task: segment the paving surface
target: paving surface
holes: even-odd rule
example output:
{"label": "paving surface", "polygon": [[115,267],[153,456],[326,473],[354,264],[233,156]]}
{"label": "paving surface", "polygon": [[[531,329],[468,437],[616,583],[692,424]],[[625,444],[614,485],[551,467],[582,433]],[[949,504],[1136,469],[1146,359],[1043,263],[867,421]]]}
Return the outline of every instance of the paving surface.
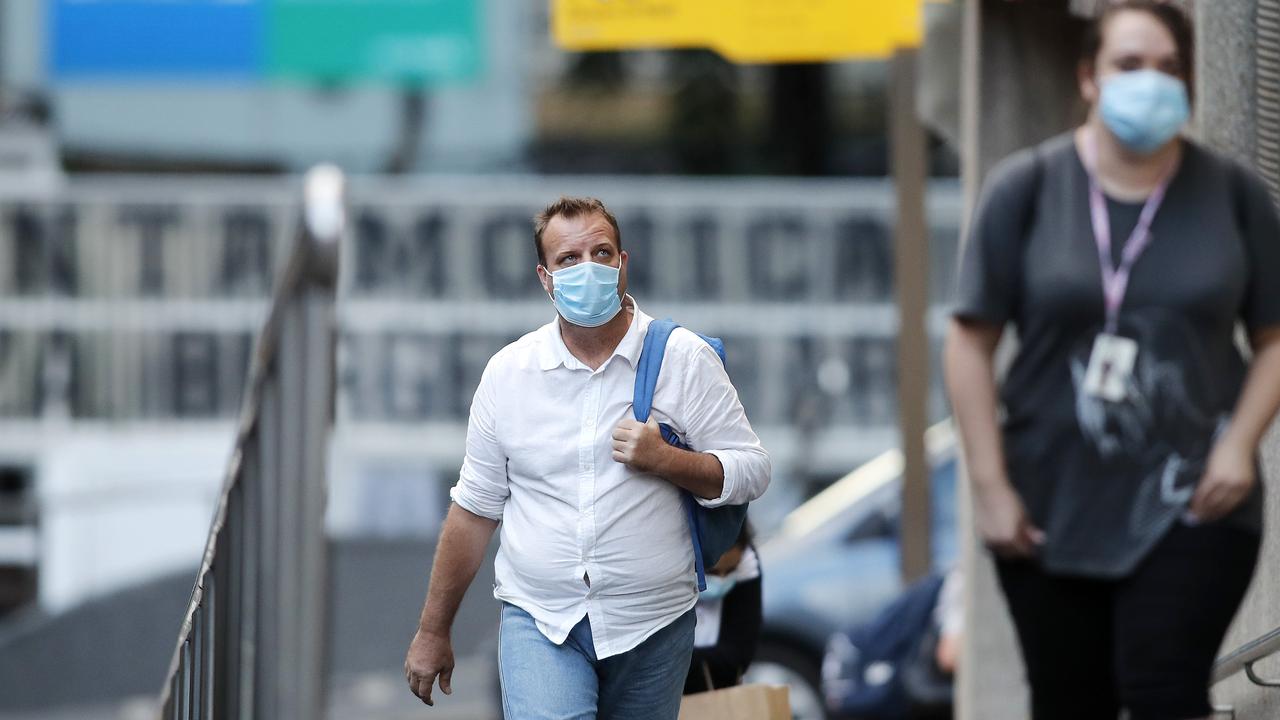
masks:
{"label": "paving surface", "polygon": [[[331,556],[329,717],[333,720],[385,720],[428,717],[440,720],[499,720],[495,652],[499,608],[489,592],[493,582],[491,553],[461,607],[454,632],[458,667],[454,676],[454,694],[429,709],[409,693],[402,676],[403,659],[423,601],[434,547],[432,542],[417,540],[335,540]],[[27,614],[0,622],[0,719],[9,720],[140,720],[154,717],[150,700],[161,687],[194,579],[194,567],[96,600],[53,618]]]}

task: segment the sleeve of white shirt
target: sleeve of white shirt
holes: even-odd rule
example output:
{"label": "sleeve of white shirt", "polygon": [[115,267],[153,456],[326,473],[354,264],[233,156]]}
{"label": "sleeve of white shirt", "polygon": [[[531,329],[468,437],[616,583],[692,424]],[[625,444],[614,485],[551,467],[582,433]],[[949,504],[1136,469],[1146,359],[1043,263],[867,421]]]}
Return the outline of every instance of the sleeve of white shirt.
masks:
{"label": "sleeve of white shirt", "polygon": [[509,491],[506,455],[497,439],[495,423],[496,415],[494,397],[495,374],[494,362],[490,361],[483,374],[471,404],[466,440],[466,452],[458,482],[450,491],[451,499],[464,509],[476,515],[500,521]]}
{"label": "sleeve of white shirt", "polygon": [[724,473],[722,495],[713,499],[696,498],[700,504],[709,508],[725,505],[737,505],[757,500],[768,487],[771,475],[771,461],[748,421],[744,409],[719,357],[709,345],[700,343],[687,368],[682,398],[685,439],[690,448],[715,455],[719,459]]}

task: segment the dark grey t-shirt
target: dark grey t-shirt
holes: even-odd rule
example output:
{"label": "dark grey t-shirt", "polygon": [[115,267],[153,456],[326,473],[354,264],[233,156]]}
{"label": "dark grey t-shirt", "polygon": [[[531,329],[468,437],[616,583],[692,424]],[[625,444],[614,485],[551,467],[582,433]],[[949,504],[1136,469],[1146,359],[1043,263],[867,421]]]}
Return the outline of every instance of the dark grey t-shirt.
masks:
{"label": "dark grey t-shirt", "polygon": [[[1233,338],[1238,321],[1250,330],[1280,324],[1280,221],[1264,186],[1252,173],[1190,142],[1152,227],[1153,241],[1135,265],[1119,319],[1119,334],[1137,340],[1139,349],[1128,398],[1120,402],[1101,401],[1080,390],[1092,345],[1105,322],[1101,275],[1090,219],[1086,174],[1069,133],[1009,157],[991,172],[973,218],[962,260],[955,317],[1017,326],[1019,350],[1001,389],[1007,469],[1034,522],[1048,533],[1040,558],[1045,568],[1058,573],[1117,578],[1128,573],[1184,513],[1215,437],[1232,413],[1248,367]],[[1108,201],[1116,257],[1136,225],[1141,204]],[[1255,531],[1261,528],[1261,485],[1226,521]]]}

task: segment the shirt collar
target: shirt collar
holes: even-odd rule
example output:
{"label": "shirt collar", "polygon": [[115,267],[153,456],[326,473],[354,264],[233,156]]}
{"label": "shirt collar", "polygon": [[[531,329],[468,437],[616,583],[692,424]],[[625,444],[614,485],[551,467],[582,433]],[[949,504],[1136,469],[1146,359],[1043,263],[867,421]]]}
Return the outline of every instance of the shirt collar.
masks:
{"label": "shirt collar", "polygon": [[[564,344],[558,317],[543,328],[544,334],[543,341],[539,345],[539,366],[542,371],[550,370],[562,365],[569,369],[589,369],[573,355]],[[637,302],[628,294],[625,299],[631,303],[633,310],[633,317],[626,333],[615,349],[612,356],[621,356],[634,368],[637,364],[643,348],[644,334],[651,319],[642,313]]]}

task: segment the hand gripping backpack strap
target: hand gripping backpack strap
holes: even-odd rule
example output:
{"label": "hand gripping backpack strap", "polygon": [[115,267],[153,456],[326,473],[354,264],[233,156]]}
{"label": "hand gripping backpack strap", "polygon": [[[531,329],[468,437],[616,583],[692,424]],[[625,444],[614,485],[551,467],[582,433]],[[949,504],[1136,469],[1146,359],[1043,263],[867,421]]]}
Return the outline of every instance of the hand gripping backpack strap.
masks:
{"label": "hand gripping backpack strap", "polygon": [[[641,356],[637,363],[633,400],[633,413],[636,420],[643,423],[648,421],[651,413],[653,398],[667,343],[672,332],[679,326],[672,319],[652,320],[645,335]],[[691,493],[682,489],[681,495],[693,545],[696,571],[699,591],[706,590],[705,569],[697,513],[697,504]],[[674,446],[687,449],[671,427],[661,423],[660,428],[664,440]]]}

